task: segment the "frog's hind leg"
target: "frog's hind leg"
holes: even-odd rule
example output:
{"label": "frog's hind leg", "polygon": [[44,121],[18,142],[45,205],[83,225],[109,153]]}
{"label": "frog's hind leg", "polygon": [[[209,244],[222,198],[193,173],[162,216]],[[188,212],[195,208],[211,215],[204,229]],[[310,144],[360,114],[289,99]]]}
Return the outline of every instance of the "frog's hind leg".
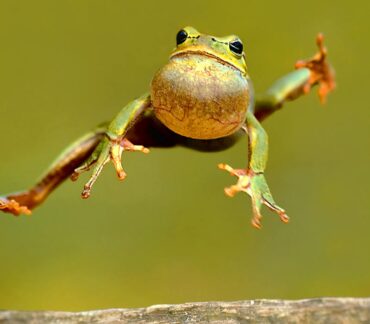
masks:
{"label": "frog's hind leg", "polygon": [[324,38],[322,34],[318,34],[316,41],[319,50],[311,59],[298,61],[295,66],[296,70],[284,76],[275,82],[266,92],[256,96],[255,111],[256,118],[261,121],[280,108],[287,101],[293,100],[303,95],[308,93],[313,86],[318,85],[318,94],[321,102],[324,103],[326,99],[327,94],[335,89],[335,82],[334,71],[327,60],[327,51],[323,43]]}
{"label": "frog's hind leg", "polygon": [[72,174],[75,169],[89,157],[103,137],[106,130],[104,125],[85,135],[76,141],[62,152],[37,183],[33,187],[28,190],[17,193],[10,194],[0,198],[0,210],[14,215],[27,214],[31,214],[31,210],[33,209],[43,202],[53,190]]}

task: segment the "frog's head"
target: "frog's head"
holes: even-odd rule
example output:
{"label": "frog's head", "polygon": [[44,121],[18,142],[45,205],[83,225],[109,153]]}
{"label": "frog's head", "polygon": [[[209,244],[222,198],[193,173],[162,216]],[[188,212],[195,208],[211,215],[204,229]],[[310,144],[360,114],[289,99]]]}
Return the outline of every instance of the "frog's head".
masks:
{"label": "frog's head", "polygon": [[245,56],[242,43],[238,36],[232,35],[224,37],[218,37],[202,34],[192,27],[188,26],[178,31],[176,39],[177,45],[170,57],[187,54],[193,54],[204,55],[215,59],[225,64],[228,64],[238,69],[245,75],[247,74],[247,68],[245,60]]}

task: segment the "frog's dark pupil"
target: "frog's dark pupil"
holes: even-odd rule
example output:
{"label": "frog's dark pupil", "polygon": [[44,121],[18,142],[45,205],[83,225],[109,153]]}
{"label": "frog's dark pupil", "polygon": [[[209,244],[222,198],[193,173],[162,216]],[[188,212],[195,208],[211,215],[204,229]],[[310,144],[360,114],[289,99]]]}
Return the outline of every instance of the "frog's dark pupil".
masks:
{"label": "frog's dark pupil", "polygon": [[176,39],[177,45],[179,45],[183,43],[187,38],[188,36],[187,32],[184,30],[180,30],[177,34]]}
{"label": "frog's dark pupil", "polygon": [[229,47],[231,51],[239,55],[241,55],[243,52],[243,44],[239,41],[238,40],[230,43],[229,42]]}

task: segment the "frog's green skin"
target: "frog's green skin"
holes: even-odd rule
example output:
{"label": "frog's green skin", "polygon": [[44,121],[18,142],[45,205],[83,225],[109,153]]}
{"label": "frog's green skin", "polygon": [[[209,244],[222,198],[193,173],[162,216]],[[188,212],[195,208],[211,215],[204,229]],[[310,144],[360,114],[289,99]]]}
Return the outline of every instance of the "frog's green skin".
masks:
{"label": "frog's green skin", "polygon": [[[252,84],[249,77],[241,42],[237,36],[218,37],[202,34],[192,27],[186,27],[177,34],[177,46],[172,53],[167,64],[156,73],[151,83],[150,91],[126,105],[110,123],[102,126],[82,137],[65,150],[56,160],[37,184],[28,191],[8,195],[0,199],[0,209],[15,215],[28,214],[48,196],[56,186],[70,176],[72,180],[77,180],[79,174],[93,168],[92,176],[86,184],[82,193],[82,198],[89,198],[92,187],[106,163],[112,161],[120,179],[124,179],[126,175],[121,164],[121,155],[123,151],[134,151],[149,152],[148,147],[167,147],[182,145],[200,150],[220,150],[231,146],[245,132],[248,137],[249,162],[245,169],[233,169],[228,165],[220,163],[219,168],[225,170],[238,177],[238,183],[224,190],[227,195],[232,196],[241,190],[251,196],[253,209],[252,223],[255,227],[260,228],[261,206],[264,204],[279,215],[282,221],[287,222],[288,218],[284,210],[274,202],[264,176],[267,161],[268,137],[259,122],[281,107],[285,101],[294,99],[308,92],[313,85],[319,85],[319,94],[322,101],[335,86],[333,72],[326,60],[326,50],[323,46],[323,38],[320,34],[317,39],[319,51],[311,60],[297,62],[296,70],[278,80],[264,93],[254,98]],[[136,146],[132,142],[142,144]]]}

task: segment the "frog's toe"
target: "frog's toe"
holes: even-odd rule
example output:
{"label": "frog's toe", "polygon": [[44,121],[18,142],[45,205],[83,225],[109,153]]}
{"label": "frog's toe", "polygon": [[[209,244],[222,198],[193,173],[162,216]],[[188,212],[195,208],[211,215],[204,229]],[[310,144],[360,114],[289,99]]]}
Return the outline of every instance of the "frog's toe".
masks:
{"label": "frog's toe", "polygon": [[[261,193],[260,191],[254,189],[251,194],[253,211],[253,216],[251,222],[253,226],[259,229],[261,228],[261,221],[262,217],[261,210],[262,205],[266,206],[272,211],[278,214],[281,220],[285,223],[289,222],[289,218],[286,214],[285,210],[278,206],[274,201],[270,193],[270,192]],[[266,199],[266,196],[270,198]]]}
{"label": "frog's toe", "polygon": [[262,228],[261,219],[262,219],[261,208],[261,200],[258,199],[252,195],[251,198],[252,198],[252,202],[253,216],[251,220],[251,223],[255,228],[260,229]]}
{"label": "frog's toe", "polygon": [[0,198],[0,210],[2,210],[4,212],[10,213],[16,216],[18,216],[22,214],[26,215],[30,215],[32,213],[30,209],[26,206],[23,206],[13,199],[8,200],[7,198]]}
{"label": "frog's toe", "polygon": [[110,153],[112,144],[107,140],[106,140],[99,151],[97,160],[94,163],[94,167],[93,172],[90,178],[86,184],[85,183],[84,188],[81,194],[81,197],[85,199],[89,198],[91,193],[91,190],[98,177],[103,169],[104,166],[109,162],[110,158]]}
{"label": "frog's toe", "polygon": [[150,152],[150,150],[142,145],[135,145],[126,138],[123,138],[120,144],[124,151],[139,152],[145,153],[146,154]]}
{"label": "frog's toe", "polygon": [[[251,180],[251,191],[252,201],[254,201],[254,209],[254,214],[257,215],[257,218],[260,218],[260,209],[262,204],[268,207],[272,211],[278,214],[281,220],[286,224],[289,220],[289,219],[284,209],[278,206],[275,202],[270,191],[263,173],[256,174],[252,173]],[[255,202],[258,201],[258,203]]]}
{"label": "frog's toe", "polygon": [[77,181],[81,173],[88,171],[89,171],[92,166],[96,161],[96,159],[88,159],[86,162],[79,167],[75,169],[73,173],[71,174],[70,179],[73,181]]}
{"label": "frog's toe", "polygon": [[110,151],[110,159],[112,162],[116,171],[117,175],[120,180],[122,180],[126,178],[126,173],[124,170],[122,166],[121,159],[122,154],[124,151],[135,152],[141,152],[146,154],[150,152],[148,148],[147,148],[142,145],[135,145],[126,138],[123,138],[120,142],[119,144],[113,144]]}
{"label": "frog's toe", "polygon": [[126,178],[126,173],[122,167],[121,158],[123,151],[136,152],[141,152],[146,154],[150,152],[148,148],[147,148],[142,145],[135,145],[126,138],[123,138],[120,143],[121,144],[113,144],[110,153],[110,158],[115,168],[117,175],[120,180],[122,180]]}
{"label": "frog's toe", "polygon": [[277,205],[272,198],[272,197],[270,193],[268,193],[268,199],[266,198],[264,194],[262,194],[262,203],[266,206],[272,211],[277,213],[279,216],[282,222],[287,223],[289,222],[289,218],[286,213],[285,210]]}
{"label": "frog's toe", "polygon": [[97,162],[101,153],[103,147],[104,141],[101,141],[94,151],[93,152],[83,164],[74,170],[74,171],[70,177],[71,180],[74,181],[78,180],[79,176],[84,172],[89,171],[93,165]]}
{"label": "frog's toe", "polygon": [[248,174],[246,169],[235,169],[230,166],[230,165],[222,163],[221,163],[217,165],[219,169],[224,170],[228,172],[232,175],[237,177],[238,179],[237,184],[224,188],[224,191],[227,196],[231,197],[235,196],[238,192],[244,192],[250,194],[250,178]]}

